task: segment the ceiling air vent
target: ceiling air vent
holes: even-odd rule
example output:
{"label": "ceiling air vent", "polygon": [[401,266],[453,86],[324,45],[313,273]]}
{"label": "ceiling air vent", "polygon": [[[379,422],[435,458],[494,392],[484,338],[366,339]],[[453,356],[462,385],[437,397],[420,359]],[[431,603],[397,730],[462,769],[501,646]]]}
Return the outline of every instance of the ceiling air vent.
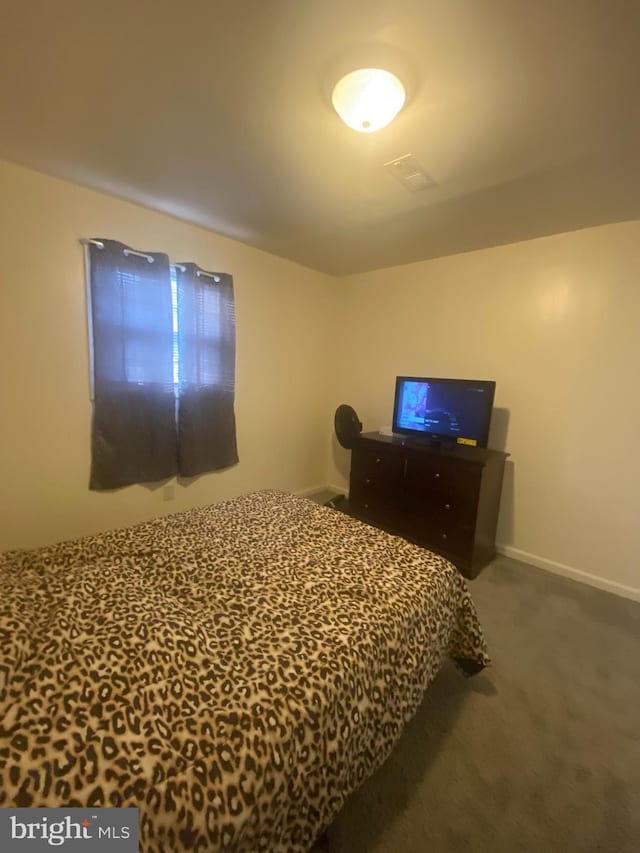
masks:
{"label": "ceiling air vent", "polygon": [[408,191],[415,192],[424,189],[436,186],[436,182],[420,165],[415,157],[411,154],[407,154],[383,164],[384,166]]}

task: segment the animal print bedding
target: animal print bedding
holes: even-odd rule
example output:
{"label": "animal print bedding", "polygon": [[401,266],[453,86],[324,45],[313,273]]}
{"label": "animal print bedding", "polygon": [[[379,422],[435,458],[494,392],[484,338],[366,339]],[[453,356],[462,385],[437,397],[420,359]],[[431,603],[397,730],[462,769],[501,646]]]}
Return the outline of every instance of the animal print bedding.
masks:
{"label": "animal print bedding", "polygon": [[447,654],[467,669],[480,668],[488,662],[484,641],[465,582],[455,569],[442,558],[308,500],[269,490],[127,528],[29,552],[7,552],[0,560],[0,806],[138,806],[142,851],[306,851],[339,811],[345,799],[387,757]]}

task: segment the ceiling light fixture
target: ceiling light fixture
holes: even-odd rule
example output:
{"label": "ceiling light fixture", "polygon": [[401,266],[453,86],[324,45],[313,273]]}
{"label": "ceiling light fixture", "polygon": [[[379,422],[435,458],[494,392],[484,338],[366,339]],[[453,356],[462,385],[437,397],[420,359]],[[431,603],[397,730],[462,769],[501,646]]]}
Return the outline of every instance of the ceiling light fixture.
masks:
{"label": "ceiling light fixture", "polygon": [[358,132],[369,133],[376,131],[388,125],[404,105],[406,96],[404,86],[396,76],[385,70],[374,68],[363,68],[351,72],[338,81],[333,91],[332,102],[337,113],[347,125]]}

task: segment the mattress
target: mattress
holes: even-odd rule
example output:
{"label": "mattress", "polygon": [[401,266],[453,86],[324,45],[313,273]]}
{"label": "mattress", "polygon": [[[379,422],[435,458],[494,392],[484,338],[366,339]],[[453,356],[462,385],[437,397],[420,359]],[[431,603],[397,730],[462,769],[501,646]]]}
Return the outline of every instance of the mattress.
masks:
{"label": "mattress", "polygon": [[0,566],[0,806],[138,806],[141,851],[306,851],[339,811],[347,797],[386,759],[445,658],[450,656],[469,674],[489,663],[483,635],[464,579],[445,559],[311,501],[276,491],[264,491],[99,535],[32,551],[4,553]]}

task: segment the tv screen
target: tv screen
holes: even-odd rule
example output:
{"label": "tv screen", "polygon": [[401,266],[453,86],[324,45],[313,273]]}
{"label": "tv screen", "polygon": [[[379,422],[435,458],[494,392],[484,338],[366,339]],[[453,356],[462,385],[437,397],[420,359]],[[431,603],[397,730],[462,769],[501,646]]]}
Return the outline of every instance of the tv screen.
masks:
{"label": "tv screen", "polygon": [[401,376],[396,378],[393,423],[392,429],[394,433],[427,437],[437,441],[451,441],[459,444],[483,447],[487,446],[489,429],[495,391],[495,381],[409,377]]}

